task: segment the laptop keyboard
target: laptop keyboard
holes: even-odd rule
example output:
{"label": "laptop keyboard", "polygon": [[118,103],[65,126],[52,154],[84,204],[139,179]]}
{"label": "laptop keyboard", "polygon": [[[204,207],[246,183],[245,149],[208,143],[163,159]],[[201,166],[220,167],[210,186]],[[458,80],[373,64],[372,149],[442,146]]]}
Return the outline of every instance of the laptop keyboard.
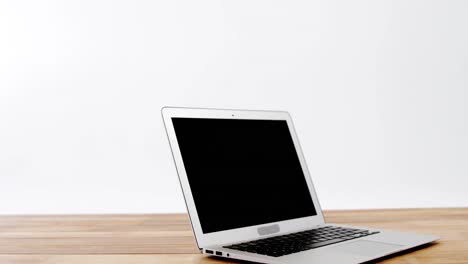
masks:
{"label": "laptop keyboard", "polygon": [[332,226],[326,226],[310,230],[278,236],[252,241],[227,246],[223,246],[226,248],[276,257],[282,256],[328,245],[362,237],[378,233],[360,229],[348,228]]}

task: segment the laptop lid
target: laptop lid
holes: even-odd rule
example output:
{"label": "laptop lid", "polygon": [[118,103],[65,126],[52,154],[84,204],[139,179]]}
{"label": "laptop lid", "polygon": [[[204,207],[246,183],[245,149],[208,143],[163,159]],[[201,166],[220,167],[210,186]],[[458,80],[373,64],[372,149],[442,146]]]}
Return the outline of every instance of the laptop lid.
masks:
{"label": "laptop lid", "polygon": [[197,244],[200,248],[256,239],[269,235],[287,233],[308,229],[324,223],[322,212],[290,116],[287,112],[201,109],[165,107],[162,112],[167,133]]}

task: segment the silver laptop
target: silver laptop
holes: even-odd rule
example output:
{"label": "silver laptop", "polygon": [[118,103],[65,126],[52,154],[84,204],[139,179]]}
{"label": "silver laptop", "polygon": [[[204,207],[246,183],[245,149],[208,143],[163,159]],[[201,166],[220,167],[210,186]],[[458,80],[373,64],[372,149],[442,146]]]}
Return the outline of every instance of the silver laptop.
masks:
{"label": "silver laptop", "polygon": [[199,248],[202,253],[229,259],[234,259],[265,263],[361,263],[437,240],[437,236],[405,233],[371,228],[339,225],[325,222],[319,202],[290,116],[287,112],[199,109],[166,107],[161,110],[195,237]]}

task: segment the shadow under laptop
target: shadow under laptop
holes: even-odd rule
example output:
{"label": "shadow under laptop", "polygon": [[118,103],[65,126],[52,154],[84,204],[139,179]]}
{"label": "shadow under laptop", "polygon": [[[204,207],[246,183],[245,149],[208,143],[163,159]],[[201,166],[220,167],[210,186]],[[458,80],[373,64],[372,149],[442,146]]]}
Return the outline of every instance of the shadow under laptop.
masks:
{"label": "shadow under laptop", "polygon": [[210,264],[219,263],[217,264],[224,262],[224,263],[237,264],[244,264],[242,263],[248,264],[246,263],[252,264],[257,262],[244,261],[244,260],[229,259],[220,257],[212,256],[206,256],[205,258],[201,259],[200,260],[197,264]]}

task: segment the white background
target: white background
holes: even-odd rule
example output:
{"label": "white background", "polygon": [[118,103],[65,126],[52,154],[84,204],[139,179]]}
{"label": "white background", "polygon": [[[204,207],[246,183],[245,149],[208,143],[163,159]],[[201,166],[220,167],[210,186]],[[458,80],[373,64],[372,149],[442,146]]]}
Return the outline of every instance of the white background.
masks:
{"label": "white background", "polygon": [[417,0],[321,1],[224,0],[118,1],[89,0],[73,1],[32,1],[2,0],[0,4],[0,214],[53,213],[145,213],[186,211],[159,110],[163,105],[284,110],[291,111],[322,205],[325,209],[468,206],[468,1]]}

